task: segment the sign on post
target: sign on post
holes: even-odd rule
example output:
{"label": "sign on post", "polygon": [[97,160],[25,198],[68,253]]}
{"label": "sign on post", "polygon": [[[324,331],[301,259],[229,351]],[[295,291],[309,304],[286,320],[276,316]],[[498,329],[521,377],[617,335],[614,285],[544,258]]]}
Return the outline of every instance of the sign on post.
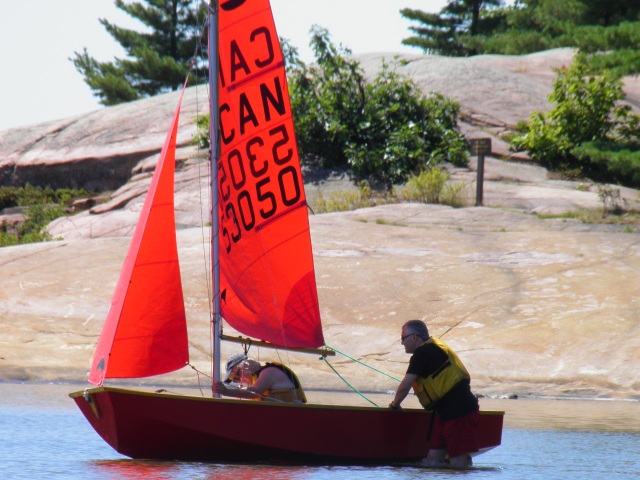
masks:
{"label": "sign on post", "polygon": [[475,156],[478,156],[491,153],[491,138],[475,138],[468,141],[471,154]]}
{"label": "sign on post", "polygon": [[468,141],[470,151],[472,155],[477,156],[478,160],[477,165],[477,179],[476,202],[476,206],[481,206],[483,201],[483,188],[484,166],[484,155],[491,153],[491,138],[475,138]]}

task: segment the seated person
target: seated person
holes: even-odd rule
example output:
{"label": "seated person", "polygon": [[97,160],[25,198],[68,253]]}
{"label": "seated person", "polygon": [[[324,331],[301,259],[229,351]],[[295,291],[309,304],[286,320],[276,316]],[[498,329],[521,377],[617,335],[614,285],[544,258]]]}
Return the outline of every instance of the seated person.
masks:
{"label": "seated person", "polygon": [[[212,387],[212,392],[225,396],[262,401],[266,400],[299,403],[307,403],[306,396],[296,375],[291,369],[279,363],[267,363],[263,366],[258,362],[241,353],[232,356],[227,360],[226,369],[226,375],[224,381],[215,381]],[[232,381],[246,385],[246,388],[232,388],[228,385]]]}

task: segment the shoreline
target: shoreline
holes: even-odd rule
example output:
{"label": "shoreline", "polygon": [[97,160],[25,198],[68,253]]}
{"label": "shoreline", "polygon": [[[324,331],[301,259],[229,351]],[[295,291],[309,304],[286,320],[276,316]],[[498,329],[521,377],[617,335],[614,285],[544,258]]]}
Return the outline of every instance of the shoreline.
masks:
{"label": "shoreline", "polygon": [[[475,395],[479,400],[500,401],[534,400],[555,401],[578,401],[635,403],[640,404],[640,398],[628,397],[596,397],[578,396],[544,395],[532,393],[522,394],[483,393]],[[0,385],[55,386],[67,386],[81,388],[97,388],[97,386],[81,381],[39,379],[21,380],[0,378]],[[136,389],[164,389],[187,390],[201,390],[197,385],[190,386],[183,383],[160,383],[145,382],[141,383],[128,382],[107,385],[112,387]],[[331,388],[308,388],[304,390],[310,394],[331,395],[360,395],[352,390]],[[366,396],[392,396],[394,391],[367,391],[361,390],[360,393]]]}

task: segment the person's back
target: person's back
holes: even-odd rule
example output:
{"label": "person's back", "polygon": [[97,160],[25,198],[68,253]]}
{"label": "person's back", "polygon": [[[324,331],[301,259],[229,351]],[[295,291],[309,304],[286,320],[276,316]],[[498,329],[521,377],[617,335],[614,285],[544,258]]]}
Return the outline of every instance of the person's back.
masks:
{"label": "person's back", "polygon": [[268,399],[277,400],[285,402],[303,403],[307,402],[306,396],[298,379],[294,372],[286,366],[276,363],[268,363],[256,372],[257,378],[253,386],[262,396]]}
{"label": "person's back", "polygon": [[[232,397],[249,399],[259,401],[276,401],[296,403],[307,403],[306,396],[296,375],[290,368],[278,363],[268,363],[264,366],[242,354],[235,354],[227,360],[227,371],[224,381],[216,381],[212,386],[212,391],[217,394]],[[236,381],[247,386],[246,388],[232,388],[225,386],[232,381]]]}

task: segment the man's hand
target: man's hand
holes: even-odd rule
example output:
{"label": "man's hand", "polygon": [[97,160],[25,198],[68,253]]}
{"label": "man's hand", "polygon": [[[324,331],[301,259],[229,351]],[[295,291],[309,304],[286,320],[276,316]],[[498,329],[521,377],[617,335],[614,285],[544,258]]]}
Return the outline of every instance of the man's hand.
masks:
{"label": "man's hand", "polygon": [[219,381],[215,381],[212,386],[212,392],[218,394],[222,395],[226,395],[227,393],[227,389],[223,382]]}

